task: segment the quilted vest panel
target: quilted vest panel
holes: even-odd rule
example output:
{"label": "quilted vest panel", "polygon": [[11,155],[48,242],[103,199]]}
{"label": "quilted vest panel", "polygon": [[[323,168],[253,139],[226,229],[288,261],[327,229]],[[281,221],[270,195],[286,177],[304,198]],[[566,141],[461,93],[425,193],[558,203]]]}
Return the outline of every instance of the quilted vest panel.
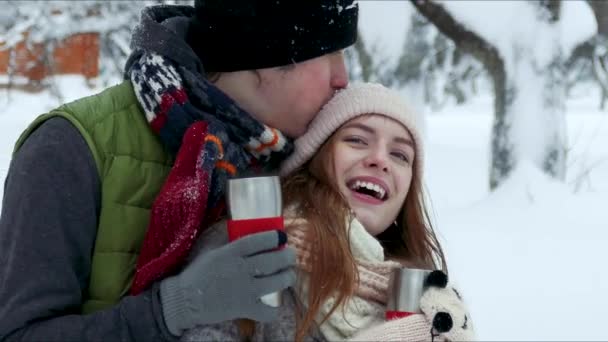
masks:
{"label": "quilted vest panel", "polygon": [[130,82],[126,81],[100,93],[62,106],[37,118],[26,130],[16,143],[15,151],[19,148],[25,139],[42,123],[52,117],[63,117],[76,126],[86,141],[95,160],[101,183],[101,205],[96,240],[92,255],[92,264],[89,287],[83,295],[83,314],[103,309],[114,304],[128,293],[133,278],[136,261],[149,221],[150,208],[172,166],[173,158],[162,145],[158,137],[150,130],[144,114],[137,101]]}

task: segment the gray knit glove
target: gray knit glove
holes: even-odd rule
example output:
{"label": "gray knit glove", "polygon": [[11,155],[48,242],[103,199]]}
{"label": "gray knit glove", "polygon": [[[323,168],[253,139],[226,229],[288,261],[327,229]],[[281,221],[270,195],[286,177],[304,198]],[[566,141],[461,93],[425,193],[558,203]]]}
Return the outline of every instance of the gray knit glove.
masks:
{"label": "gray knit glove", "polygon": [[277,230],[250,235],[200,255],[195,256],[191,263],[179,274],[161,281],[160,294],[165,322],[170,332],[177,336],[181,336],[183,332],[197,325],[210,324],[240,318],[247,318],[265,322],[275,320],[278,314],[278,308],[268,306],[260,301],[261,296],[288,288],[294,284],[296,278],[294,268],[296,261],[295,252],[289,247],[279,250],[272,250],[285,244],[287,239],[285,233]]}
{"label": "gray knit glove", "polygon": [[475,340],[475,334],[470,315],[467,311],[461,295],[458,291],[448,284],[448,279],[446,274],[440,271],[433,271],[428,277],[426,281],[427,288],[423,294],[420,301],[421,310],[432,325],[432,338],[440,337],[436,340],[459,341],[471,341]]}

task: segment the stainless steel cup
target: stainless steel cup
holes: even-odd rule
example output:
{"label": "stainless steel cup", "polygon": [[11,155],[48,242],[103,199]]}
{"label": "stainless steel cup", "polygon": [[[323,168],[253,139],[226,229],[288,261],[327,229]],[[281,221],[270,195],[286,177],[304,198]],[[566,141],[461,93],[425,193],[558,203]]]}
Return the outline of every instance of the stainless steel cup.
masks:
{"label": "stainless steel cup", "polygon": [[262,176],[258,177],[234,178],[228,181],[227,192],[227,199],[230,218],[234,220],[259,218],[268,217],[277,217],[282,215],[282,201],[280,180],[278,176]]}
{"label": "stainless steel cup", "polygon": [[[280,181],[278,176],[260,176],[256,177],[236,178],[228,180],[227,191],[227,197],[228,211],[231,221],[268,218],[274,218],[282,216],[282,201]],[[281,305],[281,292],[274,292],[263,296],[260,298],[263,303],[273,307],[277,307]]]}
{"label": "stainless steel cup", "polygon": [[394,270],[390,277],[389,286],[389,295],[386,312],[387,319],[405,317],[411,314],[417,313],[421,313],[419,304],[423,293],[426,279],[432,271],[428,270],[407,268],[400,268]]}

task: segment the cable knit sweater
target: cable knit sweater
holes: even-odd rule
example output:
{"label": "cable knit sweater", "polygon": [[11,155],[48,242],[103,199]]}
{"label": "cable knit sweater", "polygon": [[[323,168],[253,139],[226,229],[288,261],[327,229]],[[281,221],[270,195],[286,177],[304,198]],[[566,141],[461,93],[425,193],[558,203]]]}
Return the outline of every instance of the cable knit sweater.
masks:
{"label": "cable knit sweater", "polygon": [[[359,316],[357,322],[362,323],[357,330],[348,333],[349,337],[342,337],[335,328],[340,325],[338,317],[333,317],[331,327],[315,327],[307,337],[305,341],[420,341],[431,340],[431,325],[423,315],[414,315],[404,318],[387,322],[383,321],[379,317],[382,313],[378,311],[378,303],[386,300],[379,294],[386,290],[384,286],[380,285],[380,292],[377,288],[383,281],[372,280],[369,284],[376,284],[363,290],[372,298],[377,296],[376,300],[370,299],[370,308],[374,309],[370,314],[374,316],[363,319]],[[294,341],[296,328],[296,303],[302,299],[302,294],[297,294],[295,290],[290,288],[282,294],[282,303],[277,321],[266,323],[256,323],[255,333],[251,341]],[[181,341],[235,341],[240,339],[240,333],[234,320],[216,324],[200,326],[185,333]],[[194,248],[193,253],[201,249],[203,253],[229,242],[225,227],[225,222],[220,222],[202,234]],[[298,235],[291,232],[288,244],[294,244],[299,245],[302,241],[298,239]],[[368,245],[371,241],[366,239],[358,240],[359,247]],[[372,255],[378,256],[378,251],[375,247],[369,250],[368,258]],[[360,226],[355,228],[354,236],[361,236]],[[302,258],[300,246],[298,256]],[[349,316],[349,321],[356,316]]]}

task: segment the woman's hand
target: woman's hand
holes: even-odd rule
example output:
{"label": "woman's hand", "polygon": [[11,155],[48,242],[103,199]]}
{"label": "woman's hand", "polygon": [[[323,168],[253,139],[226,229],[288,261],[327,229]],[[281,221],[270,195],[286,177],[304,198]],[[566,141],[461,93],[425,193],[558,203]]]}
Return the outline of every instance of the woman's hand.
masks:
{"label": "woman's hand", "polygon": [[427,288],[423,294],[420,303],[421,310],[432,325],[434,338],[438,336],[449,341],[470,341],[475,339],[475,335],[470,316],[458,291],[448,284],[448,279],[446,274],[441,271],[433,271],[428,277],[426,282]]}
{"label": "woman's hand", "polygon": [[459,294],[453,287],[447,285],[447,276],[442,271],[434,271],[429,276],[426,284],[427,288],[423,294],[420,304],[423,314],[415,314],[402,318],[391,320],[361,331],[349,341],[470,341],[475,340],[475,334],[469,315]]}

